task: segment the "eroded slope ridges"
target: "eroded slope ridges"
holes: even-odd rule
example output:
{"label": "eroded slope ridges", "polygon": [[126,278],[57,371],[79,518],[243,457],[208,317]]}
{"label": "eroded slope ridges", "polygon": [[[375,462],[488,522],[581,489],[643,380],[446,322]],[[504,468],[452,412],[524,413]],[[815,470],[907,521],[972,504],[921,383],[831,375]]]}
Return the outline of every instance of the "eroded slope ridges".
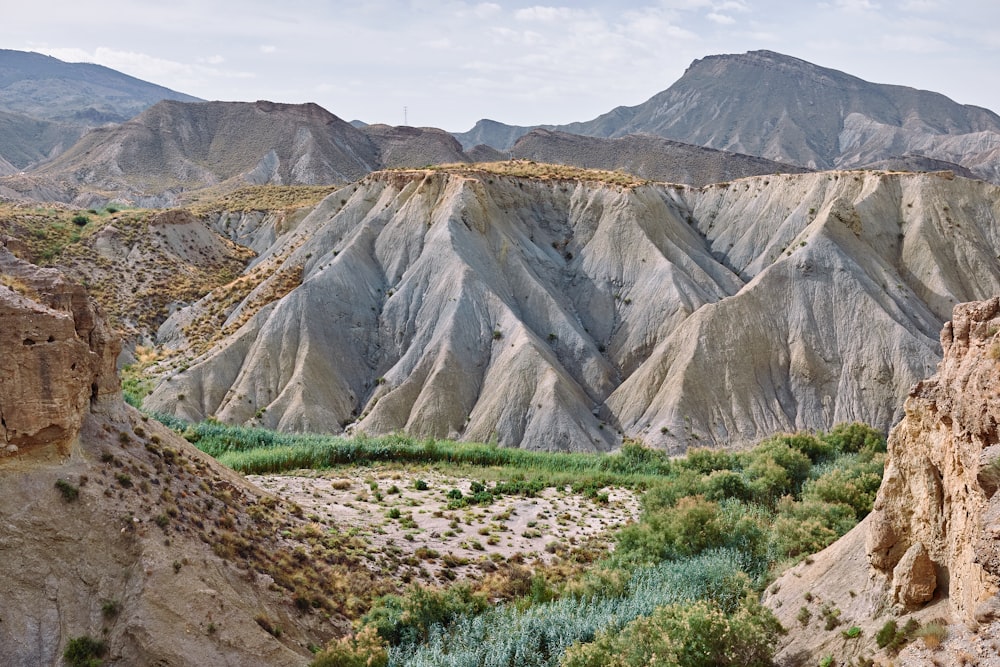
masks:
{"label": "eroded slope ridges", "polygon": [[210,416],[292,430],[389,432],[400,428],[417,435],[458,437],[542,449],[608,449],[628,435],[658,446],[741,445],[779,430],[828,427],[855,418],[888,428],[908,388],[934,366],[940,354],[936,333],[955,302],[981,298],[999,289],[996,187],[943,175],[836,173],[757,177],[697,190],[659,184],[617,185],[588,180],[520,177],[465,169],[376,173],[330,197],[251,265],[248,296],[231,305],[224,287],[167,321],[160,333],[166,346],[199,345],[205,321],[219,321],[209,348],[186,370],[160,382],[146,406],[196,420]]}
{"label": "eroded slope ridges", "polygon": [[[148,207],[173,203],[181,191],[207,187],[233,179],[243,184],[289,184],[343,183],[357,179],[378,166],[378,149],[365,135],[315,104],[294,105],[265,102],[250,103],[224,102],[189,103],[162,101],[124,124],[92,130],[64,154],[32,172],[35,179],[58,184],[66,191],[58,198],[66,202],[94,192],[135,201]],[[13,180],[5,184],[27,196],[40,198],[33,183]]]}

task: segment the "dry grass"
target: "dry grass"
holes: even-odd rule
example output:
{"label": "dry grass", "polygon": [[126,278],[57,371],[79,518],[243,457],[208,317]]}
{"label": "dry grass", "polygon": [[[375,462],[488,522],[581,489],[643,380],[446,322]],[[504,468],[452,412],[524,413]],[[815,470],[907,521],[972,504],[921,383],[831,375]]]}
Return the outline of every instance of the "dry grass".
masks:
{"label": "dry grass", "polygon": [[231,192],[220,194],[209,191],[202,192],[197,200],[191,202],[190,210],[198,216],[226,211],[285,211],[314,206],[331,193],[337,190],[340,186],[290,186],[262,185],[241,187]]}
{"label": "dry grass", "polygon": [[546,180],[566,180],[594,182],[630,187],[636,187],[651,182],[625,172],[591,169],[564,165],[541,163],[530,160],[517,159],[507,161],[466,164],[459,163],[428,166],[420,170],[406,169],[397,170],[404,172],[429,171],[443,171],[460,175],[477,176],[489,174]]}

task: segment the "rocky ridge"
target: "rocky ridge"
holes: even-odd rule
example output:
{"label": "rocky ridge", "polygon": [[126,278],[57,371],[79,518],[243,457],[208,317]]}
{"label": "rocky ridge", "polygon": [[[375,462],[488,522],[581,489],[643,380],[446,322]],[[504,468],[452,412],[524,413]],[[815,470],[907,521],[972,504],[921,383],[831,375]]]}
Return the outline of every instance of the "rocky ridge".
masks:
{"label": "rocky ridge", "polygon": [[[640,105],[616,108],[592,120],[542,128],[595,137],[613,138],[636,134],[650,134],[690,144],[740,153],[815,169],[858,169],[909,154],[960,164],[980,178],[999,182],[1000,116],[983,108],[959,104],[939,94],[900,86],[871,83],[845,73],[763,49],[742,54],[713,55],[694,61],[678,81]],[[474,143],[485,142],[500,150],[510,150],[515,141],[535,127],[517,127],[481,120],[470,132],[455,134],[467,149]]]}
{"label": "rocky ridge", "polygon": [[[677,452],[694,445],[743,446],[773,433],[861,420],[887,428],[902,416],[900,404],[912,384],[929,373],[941,356],[936,333],[956,302],[985,297],[1000,290],[995,187],[950,175],[843,172],[755,177],[701,188],[559,177],[558,168],[522,164],[537,175],[500,174],[483,167],[377,173],[332,195],[264,250],[243,278],[174,315],[159,332],[159,343],[190,358],[183,372],[165,371],[147,406],[194,420],[210,417],[289,430],[390,432],[399,429],[421,436],[452,437],[542,449],[610,450],[627,436]],[[236,303],[227,297],[236,288],[250,290]]]}
{"label": "rocky ridge", "polygon": [[906,417],[894,430],[889,441],[889,460],[869,524],[866,545],[869,561],[895,604],[905,609],[918,607],[939,595],[946,595],[957,618],[969,623],[1000,618],[1000,544],[994,521],[1000,513],[1000,498],[994,499],[1000,480],[1000,438],[996,427],[1000,418],[1000,402],[996,392],[1000,354],[1000,297],[988,301],[958,306],[940,335],[944,356],[936,375],[913,386],[905,405]]}

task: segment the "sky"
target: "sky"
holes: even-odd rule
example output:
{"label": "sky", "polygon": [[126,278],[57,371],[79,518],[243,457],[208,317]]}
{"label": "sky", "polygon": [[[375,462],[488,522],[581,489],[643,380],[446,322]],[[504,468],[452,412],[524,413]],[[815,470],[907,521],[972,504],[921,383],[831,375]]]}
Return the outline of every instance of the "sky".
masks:
{"label": "sky", "polygon": [[709,55],[768,49],[880,83],[905,85],[940,92],[959,102],[1000,110],[1000,3],[995,0],[619,0],[598,0],[569,3],[433,0],[174,0],[170,2],[105,0],[7,2],[0,24],[0,48],[42,52],[70,62],[94,62],[205,100],[315,102],[345,120],[438,127],[463,132],[483,117],[515,125],[556,124],[589,120],[618,106],[639,104],[676,81],[693,60]]}

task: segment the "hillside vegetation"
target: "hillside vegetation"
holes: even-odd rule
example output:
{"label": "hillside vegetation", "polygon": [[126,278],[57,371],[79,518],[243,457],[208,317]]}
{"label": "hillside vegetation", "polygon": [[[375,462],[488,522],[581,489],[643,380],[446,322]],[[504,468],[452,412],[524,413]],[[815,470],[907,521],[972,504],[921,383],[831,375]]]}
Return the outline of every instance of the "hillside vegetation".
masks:
{"label": "hillside vegetation", "polygon": [[[406,470],[415,478],[448,471],[476,479],[471,491],[429,489],[424,493],[448,496],[447,512],[457,517],[470,510],[479,512],[508,495],[536,498],[546,488],[569,488],[592,499],[595,509],[608,502],[608,489],[624,487],[641,493],[642,517],[612,536],[613,552],[556,545],[549,560],[518,554],[499,559],[483,555],[483,572],[455,580],[442,576],[432,585],[417,575],[409,588],[359,604],[353,636],[332,643],[315,659],[314,665],[370,664],[409,665],[476,664],[562,665],[647,664],[654,653],[669,664],[768,664],[782,627],[755,600],[777,571],[836,540],[871,510],[885,456],[884,436],[860,424],[840,426],[825,434],[779,435],[741,453],[695,450],[679,460],[631,443],[614,455],[552,454],[472,444],[395,436],[382,438],[293,435],[208,422],[189,424],[161,417],[197,447],[242,472],[331,471],[313,480],[342,479],[353,468]],[[387,525],[404,519],[410,523],[400,540],[393,541],[404,571],[409,560],[448,558],[431,550],[422,526],[431,519],[412,511],[402,516],[389,505]],[[400,493],[379,483],[375,495]],[[460,562],[444,566],[462,573]],[[691,661],[698,652],[710,662]]]}

